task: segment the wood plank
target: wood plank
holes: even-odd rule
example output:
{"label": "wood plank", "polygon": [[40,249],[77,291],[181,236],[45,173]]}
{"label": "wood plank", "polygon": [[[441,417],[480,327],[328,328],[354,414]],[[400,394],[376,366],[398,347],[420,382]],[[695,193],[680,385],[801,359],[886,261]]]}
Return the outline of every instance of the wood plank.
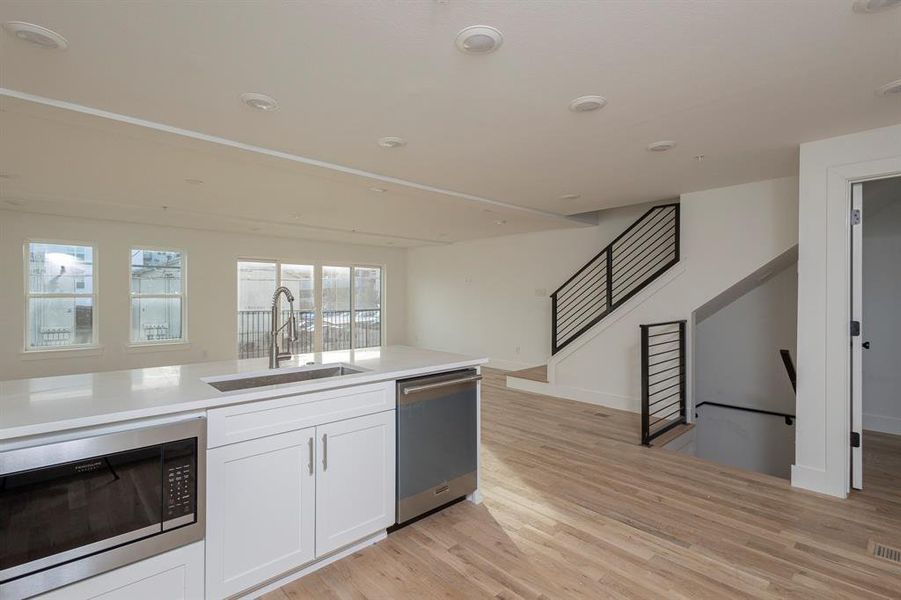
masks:
{"label": "wood plank", "polygon": [[505,388],[506,372],[483,368],[483,505],[460,503],[394,533],[385,540],[271,593],[268,600],[307,598],[571,598],[674,599],[701,598],[799,598],[817,600],[836,598],[901,598],[901,566],[872,557],[867,550],[871,540],[901,546],[901,437],[867,432],[864,437],[865,489],[844,501],[794,489],[783,479],[736,469],[689,456],[639,446],[639,415]]}

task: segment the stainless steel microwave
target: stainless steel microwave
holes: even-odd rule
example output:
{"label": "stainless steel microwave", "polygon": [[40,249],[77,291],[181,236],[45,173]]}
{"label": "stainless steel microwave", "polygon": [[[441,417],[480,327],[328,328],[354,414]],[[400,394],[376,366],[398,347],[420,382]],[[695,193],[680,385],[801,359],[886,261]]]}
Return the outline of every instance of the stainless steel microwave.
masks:
{"label": "stainless steel microwave", "polygon": [[27,598],[204,538],[206,420],[199,416],[145,426],[107,429],[48,441],[39,440],[0,451],[0,599]]}

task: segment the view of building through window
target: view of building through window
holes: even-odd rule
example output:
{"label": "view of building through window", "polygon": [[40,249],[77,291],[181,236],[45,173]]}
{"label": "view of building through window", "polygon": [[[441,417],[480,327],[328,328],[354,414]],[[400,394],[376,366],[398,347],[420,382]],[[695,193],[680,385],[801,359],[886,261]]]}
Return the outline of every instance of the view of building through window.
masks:
{"label": "view of building through window", "polygon": [[[284,333],[279,341],[280,350],[295,353],[310,353],[318,350],[329,351],[381,345],[381,269],[377,267],[316,266],[257,261],[239,261],[238,266],[238,353],[240,358],[260,357],[268,355],[271,326],[271,308],[272,294],[279,285],[289,288],[295,297],[295,315],[297,323],[297,341],[291,344]],[[280,324],[288,317],[288,305],[282,300]],[[321,296],[317,299],[316,272],[321,272]]]}
{"label": "view of building through window", "polygon": [[184,313],[184,261],[182,253],[175,251],[132,249],[130,262],[131,276],[131,342],[136,343],[171,342],[184,339],[183,317]]}
{"label": "view of building through window", "polygon": [[94,249],[90,246],[43,243],[29,243],[27,253],[29,281],[27,293],[27,327],[26,343],[27,349],[39,349],[90,345],[95,343],[94,310]]}

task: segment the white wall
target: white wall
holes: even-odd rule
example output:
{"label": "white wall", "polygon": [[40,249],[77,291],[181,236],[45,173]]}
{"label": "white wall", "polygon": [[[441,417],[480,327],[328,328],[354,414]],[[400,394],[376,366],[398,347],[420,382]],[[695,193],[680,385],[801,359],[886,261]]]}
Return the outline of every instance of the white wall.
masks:
{"label": "white wall", "polygon": [[576,342],[556,355],[548,366],[555,393],[636,412],[640,410],[640,387],[639,324],[688,318],[695,309],[791,248],[797,242],[797,178],[789,177],[687,194],[681,197],[681,261],[669,277],[665,276],[585,335],[581,342]]}
{"label": "white wall", "polygon": [[849,260],[850,253],[849,236],[850,186],[852,181],[869,179],[901,173],[901,125],[801,144],[799,198],[798,374],[796,453],[792,474],[792,485],[841,497],[848,494],[850,473],[849,450],[850,427]]}
{"label": "white wall", "polygon": [[785,423],[784,419],[768,415],[738,411],[710,405],[699,407],[695,429],[695,456],[719,463],[788,479],[794,454],[795,427]]}
{"label": "white wall", "polygon": [[[217,232],[0,211],[0,271],[3,275],[0,300],[0,379],[55,375],[236,358],[236,262],[238,258],[267,258],[302,263],[362,263],[385,266],[386,343],[406,343],[406,255],[405,250]],[[23,355],[24,279],[23,245],[27,238],[94,242],[97,249],[97,261],[99,340],[103,350],[98,353],[54,355]],[[126,348],[129,341],[129,303],[128,250],[134,244],[185,250],[188,267],[187,320],[189,347],[175,350],[134,351]]]}
{"label": "white wall", "polygon": [[[705,318],[697,320],[694,328],[693,397],[696,404],[707,401],[755,408],[788,414],[795,414],[795,396],[779,352],[781,348],[789,349],[796,358],[797,308],[797,265],[792,264],[770,276],[736,299]],[[793,455],[793,447],[783,465],[786,477]],[[771,425],[778,425],[780,421],[778,417],[769,416]],[[767,469],[756,469],[768,473]]]}
{"label": "white wall", "polygon": [[649,208],[649,204],[605,211],[599,226],[509,236],[436,247],[413,248],[407,252],[409,343],[426,348],[489,356],[494,367],[517,369],[546,363],[550,352],[550,294],[572,274]]}
{"label": "white wall", "polygon": [[[863,424],[865,429],[897,434],[901,434],[901,315],[898,310],[901,296],[901,179],[877,183],[886,189],[876,189],[872,183],[864,184],[863,201],[863,230],[862,273],[863,281],[862,334],[872,348],[863,352]],[[878,191],[888,195],[885,199],[872,197]],[[884,185],[892,181],[891,188]]]}

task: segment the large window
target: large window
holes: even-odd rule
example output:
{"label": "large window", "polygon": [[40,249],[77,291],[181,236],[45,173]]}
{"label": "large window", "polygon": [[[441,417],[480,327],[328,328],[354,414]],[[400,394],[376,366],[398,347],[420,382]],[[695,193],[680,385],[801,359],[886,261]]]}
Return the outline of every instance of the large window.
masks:
{"label": "large window", "polygon": [[27,243],[26,250],[28,281],[26,293],[26,350],[36,350],[90,346],[96,344],[95,295],[95,283],[94,272],[95,252],[92,246],[58,243]]}
{"label": "large window", "polygon": [[[238,358],[250,358],[267,356],[271,337],[271,306],[273,294],[276,288],[283,285],[291,291],[295,298],[294,306],[297,325],[297,340],[290,343],[286,330],[282,332],[279,346],[281,351],[296,353],[309,353],[314,351],[316,319],[314,266],[308,265],[283,264],[275,262],[251,261],[239,261],[238,266]],[[279,326],[289,317],[289,304],[282,298]]]}
{"label": "large window", "polygon": [[[342,350],[381,345],[381,283],[382,269],[378,267],[346,266],[318,266],[281,263],[274,261],[239,261],[238,267],[238,353],[240,358],[261,357],[268,355],[271,325],[271,304],[273,291],[281,284],[290,289],[295,297],[295,311],[298,333],[298,340],[292,346],[283,332],[279,344],[280,350],[295,353]],[[288,316],[288,304],[282,299],[280,325]],[[321,293],[317,295],[316,281],[320,281]]]}
{"label": "large window", "polygon": [[133,248],[130,252],[131,302],[131,342],[138,344],[171,343],[185,340],[185,261],[183,253],[177,251],[141,249]]}

